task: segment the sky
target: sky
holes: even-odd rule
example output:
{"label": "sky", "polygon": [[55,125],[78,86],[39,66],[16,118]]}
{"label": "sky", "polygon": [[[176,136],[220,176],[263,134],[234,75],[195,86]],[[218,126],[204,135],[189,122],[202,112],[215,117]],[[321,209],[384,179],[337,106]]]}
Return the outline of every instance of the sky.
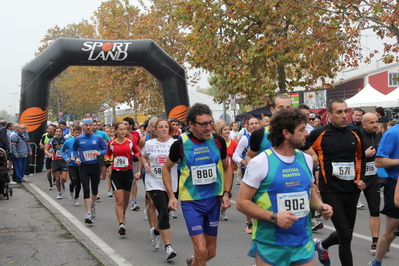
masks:
{"label": "sky", "polygon": [[[89,19],[104,0],[11,0],[13,1],[0,0],[0,9],[2,13],[0,17],[0,38],[2,39],[3,47],[0,51],[0,71],[1,75],[0,92],[0,110],[5,110],[10,113],[14,114],[19,112],[19,105],[21,77],[21,70],[25,64],[29,62],[34,58],[39,46],[41,45],[40,41],[49,29],[57,25],[61,28],[65,27],[69,24],[78,23],[85,19]],[[373,32],[367,32],[362,39],[362,46],[366,46],[370,49],[381,49],[380,41],[378,41]],[[130,0],[130,5],[138,5],[137,1]],[[207,84],[205,77],[200,83],[200,85]]]}

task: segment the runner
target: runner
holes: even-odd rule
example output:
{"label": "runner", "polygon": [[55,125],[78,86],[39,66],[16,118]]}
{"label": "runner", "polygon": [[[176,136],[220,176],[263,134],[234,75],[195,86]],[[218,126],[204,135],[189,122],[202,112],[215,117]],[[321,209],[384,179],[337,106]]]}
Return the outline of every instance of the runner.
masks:
{"label": "runner", "polygon": [[370,266],[380,266],[386,253],[387,253],[392,242],[398,235],[399,221],[399,208],[396,206],[398,195],[395,195],[395,190],[399,190],[397,183],[399,172],[399,145],[398,147],[399,139],[399,125],[395,125],[383,134],[376,156],[375,163],[376,167],[384,168],[388,176],[385,180],[384,187],[384,209],[380,212],[386,216],[385,230],[379,239],[375,256],[375,259],[367,264]]}
{"label": "runner", "polygon": [[[92,133],[93,129],[93,120],[85,120],[83,123],[83,130],[84,134],[77,136],[73,145],[73,154],[75,158],[75,163],[80,165],[80,174],[84,195],[84,202],[87,213],[85,216],[85,223],[92,224],[93,220],[96,216],[96,203],[100,178],[99,155],[105,155],[107,147],[102,138]],[[92,193],[90,202],[90,182],[91,184],[91,191]]]}
{"label": "runner", "polygon": [[171,170],[180,159],[181,176],[179,182],[179,194],[182,210],[186,223],[188,231],[194,247],[194,255],[189,257],[186,261],[188,266],[193,265],[204,265],[216,255],[216,250],[217,232],[219,219],[220,205],[225,208],[230,207],[231,188],[232,182],[231,168],[229,166],[225,142],[223,138],[217,135],[211,133],[213,121],[212,117],[212,113],[208,105],[200,103],[196,103],[189,109],[187,117],[187,123],[190,128],[190,132],[183,133],[180,139],[172,144],[169,155],[162,169],[162,174],[163,180],[169,199],[168,209],[177,210],[177,200],[173,191]]}
{"label": "runner", "polygon": [[[173,258],[177,255],[170,244],[171,242],[170,238],[171,232],[169,220],[168,197],[162,179],[162,168],[169,153],[171,145],[177,140],[171,137],[172,129],[171,123],[162,118],[157,120],[155,124],[157,137],[147,141],[141,151],[142,153],[141,160],[146,172],[145,179],[145,187],[147,194],[153,201],[158,212],[158,219],[155,227],[150,229],[151,241],[152,246],[156,249],[159,249],[160,240],[159,235],[161,235],[165,248],[165,256],[167,261]],[[177,166],[176,164],[171,168],[172,180],[172,189],[175,194],[177,190],[177,182],[178,178],[177,173]],[[141,174],[139,171],[135,178],[140,178]]]}
{"label": "runner", "polygon": [[[243,137],[239,140],[238,145],[233,155],[233,158],[234,162],[239,163],[241,167],[241,176],[237,178],[237,183],[241,183],[242,179],[245,174],[246,165],[247,163],[245,159],[250,143],[251,134],[256,130],[260,128],[260,123],[258,119],[254,117],[249,119],[248,123],[248,127],[245,129]],[[252,218],[249,216],[246,217],[246,222],[245,227],[244,229],[245,233],[250,234],[252,233]]]}
{"label": "runner", "polygon": [[324,202],[332,206],[334,210],[334,214],[331,219],[335,227],[336,231],[330,234],[325,240],[315,239],[319,260],[324,266],[329,266],[331,263],[328,254],[328,248],[333,245],[339,245],[339,257],[342,265],[349,266],[353,266],[353,261],[351,247],[351,243],[356,217],[356,207],[360,191],[366,188],[365,183],[360,179],[364,177],[365,163],[365,154],[363,148],[363,143],[360,129],[352,126],[348,127],[348,108],[346,102],[340,99],[336,99],[329,102],[328,107],[328,117],[331,123],[312,131],[309,137],[309,141],[312,145],[313,150],[317,153],[320,164],[320,169],[319,188],[321,196]]}
{"label": "runner", "polygon": [[289,109],[283,111],[272,117],[269,137],[274,148],[267,149],[250,161],[247,167],[246,172],[237,197],[237,209],[247,215],[255,218],[252,245],[249,252],[249,256],[255,257],[257,266],[268,265],[277,265],[281,266],[294,265],[314,265],[314,256],[311,225],[310,207],[320,211],[325,219],[329,219],[332,214],[332,207],[322,203],[317,193],[312,193],[314,189],[312,171],[313,165],[311,156],[297,150],[305,145],[307,133],[304,126],[308,118],[298,110]]}
{"label": "runner", "polygon": [[370,227],[372,239],[371,246],[371,254],[375,256],[377,246],[380,228],[380,219],[379,215],[380,209],[380,183],[379,178],[377,174],[377,169],[375,166],[375,155],[378,150],[379,144],[381,139],[381,135],[377,134],[377,130],[378,120],[377,116],[373,113],[365,113],[362,118],[362,123],[364,130],[362,130],[362,133],[366,156],[366,167],[364,179],[363,179],[366,185],[366,189],[363,190],[363,192],[368,204],[370,216]]}
{"label": "runner", "polygon": [[[73,200],[74,206],[79,206],[79,196],[81,189],[81,182],[79,169],[79,165],[75,163],[75,158],[72,151],[73,149],[73,145],[77,136],[81,135],[83,129],[79,126],[72,127],[72,137],[67,140],[62,146],[61,151],[62,156],[67,164],[68,171],[69,177],[71,182],[69,186],[69,192],[68,199]],[[72,193],[75,192],[75,195]]]}
{"label": "runner", "polygon": [[[219,135],[223,137],[226,143],[227,149],[227,155],[229,159],[229,164],[231,168],[233,181],[234,179],[234,163],[232,158],[235,151],[238,145],[236,141],[230,138],[230,127],[227,123],[223,123],[219,125],[219,127],[218,131]],[[225,213],[227,209],[222,207],[221,210],[220,216],[220,220],[225,221],[229,220]]]}
{"label": "runner", "polygon": [[63,136],[63,130],[59,127],[55,129],[55,136],[50,140],[48,144],[45,148],[45,153],[47,156],[52,158],[51,167],[52,173],[55,178],[55,182],[58,193],[57,195],[57,199],[62,199],[63,192],[65,191],[65,183],[67,180],[67,166],[66,162],[62,156],[61,149],[66,139]]}
{"label": "runner", "polygon": [[[56,126],[51,124],[49,125],[48,125],[46,129],[46,133],[41,137],[41,139],[39,143],[40,149],[44,150],[46,146],[47,146],[49,142],[54,136]],[[46,167],[47,177],[49,184],[49,190],[52,190],[53,188],[53,180],[51,168],[52,156],[50,156],[46,155],[45,165]],[[50,149],[49,152],[52,152]]]}
{"label": "runner", "polygon": [[[118,232],[121,236],[126,234],[125,223],[125,212],[129,204],[129,201],[133,180],[132,161],[137,162],[140,155],[139,148],[135,145],[131,139],[126,138],[127,130],[123,123],[116,123],[114,127],[116,131],[116,138],[110,141],[105,158],[105,165],[107,168],[112,165],[111,181],[116,203],[115,211],[119,226]],[[114,162],[111,164],[111,159]]]}

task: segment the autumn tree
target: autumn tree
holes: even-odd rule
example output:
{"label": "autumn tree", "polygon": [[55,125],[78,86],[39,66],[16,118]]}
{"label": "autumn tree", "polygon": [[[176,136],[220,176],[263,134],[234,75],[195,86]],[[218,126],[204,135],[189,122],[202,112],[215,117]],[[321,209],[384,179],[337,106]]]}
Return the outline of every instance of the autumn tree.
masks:
{"label": "autumn tree", "polygon": [[[397,0],[336,0],[328,1],[322,0],[312,1],[296,0],[304,9],[309,8],[318,8],[329,15],[333,19],[341,22],[341,26],[343,30],[353,43],[356,43],[358,51],[349,49],[345,55],[344,61],[349,58],[364,59],[359,54],[362,48],[359,42],[359,37],[362,31],[368,29],[372,29],[381,40],[392,39],[397,42],[389,42],[385,41],[383,44],[384,48],[383,51],[373,50],[365,59],[366,63],[379,52],[384,63],[399,62],[398,51],[399,53],[399,4]],[[348,65],[353,67],[353,64]]]}
{"label": "autumn tree", "polygon": [[338,62],[342,53],[351,46],[339,25],[340,21],[330,19],[324,10],[312,7],[306,8],[298,8],[298,3],[294,1],[258,1],[230,0],[212,1],[189,0],[180,2],[175,14],[176,19],[184,23],[186,36],[190,46],[188,61],[195,67],[205,69],[214,75],[213,83],[217,81],[220,92],[217,97],[220,101],[226,99],[230,93],[239,96],[245,96],[245,103],[259,104],[264,100],[264,96],[271,96],[279,92],[284,92],[298,86],[306,88],[315,88],[317,79],[322,80],[333,77],[334,73],[339,70],[341,66]]}

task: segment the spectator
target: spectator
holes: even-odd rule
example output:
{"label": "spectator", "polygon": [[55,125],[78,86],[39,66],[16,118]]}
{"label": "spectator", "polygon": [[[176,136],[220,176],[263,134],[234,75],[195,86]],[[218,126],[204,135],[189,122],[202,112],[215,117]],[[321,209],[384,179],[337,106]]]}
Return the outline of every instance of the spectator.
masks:
{"label": "spectator", "polygon": [[385,113],[383,108],[381,107],[377,107],[375,110],[375,114],[377,115],[378,119],[378,123],[382,123],[389,122],[388,118],[385,117]]}

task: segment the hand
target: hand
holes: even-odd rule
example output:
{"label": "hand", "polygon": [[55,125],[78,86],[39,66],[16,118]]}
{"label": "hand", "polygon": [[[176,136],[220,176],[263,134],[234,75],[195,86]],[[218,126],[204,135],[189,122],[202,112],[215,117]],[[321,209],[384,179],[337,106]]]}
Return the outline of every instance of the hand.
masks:
{"label": "hand", "polygon": [[276,225],[280,227],[280,228],[287,229],[291,227],[292,226],[294,222],[298,221],[298,219],[293,212],[287,211],[285,212],[277,213],[277,220]]}
{"label": "hand", "polygon": [[75,161],[76,164],[80,165],[81,163],[81,162],[80,158],[76,158]]}
{"label": "hand", "polygon": [[371,145],[370,147],[366,149],[365,154],[366,152],[366,157],[373,157],[375,155],[376,151]]}
{"label": "hand", "polygon": [[361,180],[354,180],[354,182],[357,186],[359,190],[363,190],[367,188],[366,187],[365,183]]}
{"label": "hand", "polygon": [[70,163],[71,162],[71,158],[68,158],[66,161],[66,163]]}
{"label": "hand", "polygon": [[168,208],[169,209],[173,211],[176,211],[177,209],[178,204],[176,203],[178,203],[176,198],[174,197],[169,199]]}
{"label": "hand", "polygon": [[226,192],[221,199],[221,206],[226,209],[230,207],[231,207],[231,203],[229,195]]}
{"label": "hand", "polygon": [[325,220],[327,220],[331,218],[333,214],[333,211],[332,206],[331,206],[327,204],[322,204],[320,211],[321,214]]}
{"label": "hand", "polygon": [[96,150],[95,152],[94,150],[94,154],[98,156],[102,154],[100,152]]}
{"label": "hand", "polygon": [[134,174],[134,176],[136,180],[141,179],[141,172],[138,172]]}

